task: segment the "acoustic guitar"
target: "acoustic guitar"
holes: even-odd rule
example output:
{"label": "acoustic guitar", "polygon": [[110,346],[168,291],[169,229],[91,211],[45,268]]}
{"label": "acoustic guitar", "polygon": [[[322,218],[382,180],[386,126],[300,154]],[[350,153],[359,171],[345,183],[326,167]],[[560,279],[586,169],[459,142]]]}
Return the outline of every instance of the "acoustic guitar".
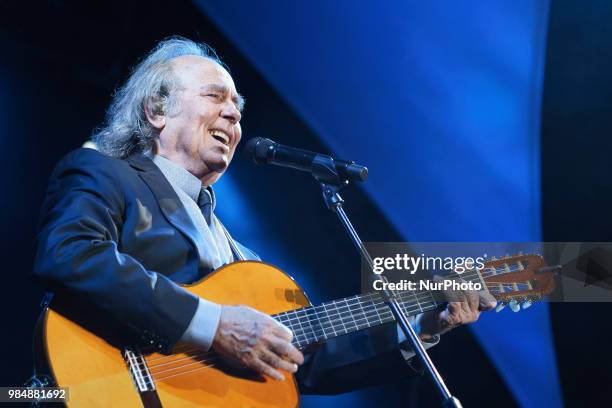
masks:
{"label": "acoustic guitar", "polygon": [[[277,381],[228,365],[213,351],[205,352],[185,346],[175,349],[171,355],[164,355],[142,347],[116,347],[51,308],[47,308],[38,325],[36,347],[39,370],[48,369],[48,385],[69,387],[68,405],[78,407],[189,407],[193,406],[222,407],[296,407],[299,403],[299,396],[294,377],[286,372],[284,381]],[[394,317],[378,292],[360,295],[311,306],[304,293],[292,278],[276,267],[256,261],[241,261],[224,266],[197,283],[184,287],[191,293],[218,303],[247,305],[268,314],[291,329],[294,334],[293,345],[302,350],[335,337],[393,321]],[[514,309],[526,306],[554,290],[553,273],[541,273],[545,263],[539,255],[518,255],[487,261],[483,269],[463,272],[462,280],[483,283],[502,305],[508,304]],[[434,309],[445,303],[436,293],[416,290],[399,293],[402,310],[410,316]]]}

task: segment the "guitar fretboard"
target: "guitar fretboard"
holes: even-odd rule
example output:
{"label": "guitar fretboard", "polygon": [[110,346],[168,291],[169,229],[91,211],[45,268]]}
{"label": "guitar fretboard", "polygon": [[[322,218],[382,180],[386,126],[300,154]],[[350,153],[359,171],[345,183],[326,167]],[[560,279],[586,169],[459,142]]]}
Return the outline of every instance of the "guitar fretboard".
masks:
{"label": "guitar fretboard", "polygon": [[[324,303],[318,306],[308,307],[280,313],[272,317],[292,330],[294,334],[293,343],[297,348],[304,348],[311,344],[320,343],[332,338],[393,321],[394,317],[390,309],[385,303],[381,294],[375,293],[365,295],[360,295]],[[438,304],[431,294],[429,299],[419,299],[415,296],[413,302],[407,301],[399,303],[403,311],[409,317],[436,308]]]}
{"label": "guitar fretboard", "polygon": [[[312,344],[321,343],[331,338],[394,321],[395,317],[379,292],[367,293],[324,303],[318,306],[312,306],[279,313],[271,316],[291,329],[294,335],[292,342],[296,347],[302,349]],[[421,290],[397,292],[397,296],[400,306],[405,315],[410,317],[436,308],[445,300],[440,298],[437,291]],[[470,280],[483,283],[481,275],[476,272]]]}

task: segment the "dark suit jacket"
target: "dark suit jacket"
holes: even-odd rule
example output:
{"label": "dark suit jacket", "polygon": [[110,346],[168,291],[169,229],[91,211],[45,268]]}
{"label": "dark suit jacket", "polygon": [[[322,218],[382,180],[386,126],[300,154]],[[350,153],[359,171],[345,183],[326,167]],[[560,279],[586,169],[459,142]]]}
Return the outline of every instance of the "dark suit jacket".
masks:
{"label": "dark suit jacket", "polygon": [[[154,163],[143,155],[134,155],[125,160],[112,159],[92,149],[78,149],[65,156],[52,173],[45,202],[42,209],[34,269],[34,273],[48,290],[55,293],[58,305],[68,304],[86,314],[107,330],[102,335],[113,333],[119,342],[138,341],[153,343],[163,352],[169,352],[185,331],[195,312],[198,299],[174,283],[189,283],[200,279],[211,271],[201,269],[197,249],[206,250],[204,245],[174,190]],[[302,392],[337,393],[363,386],[376,384],[414,373],[403,361],[399,350],[395,325],[387,325],[374,330],[341,337],[327,343],[308,357],[308,361],[300,370],[298,377]],[[249,259],[258,259],[256,255],[244,247],[238,246]]]}

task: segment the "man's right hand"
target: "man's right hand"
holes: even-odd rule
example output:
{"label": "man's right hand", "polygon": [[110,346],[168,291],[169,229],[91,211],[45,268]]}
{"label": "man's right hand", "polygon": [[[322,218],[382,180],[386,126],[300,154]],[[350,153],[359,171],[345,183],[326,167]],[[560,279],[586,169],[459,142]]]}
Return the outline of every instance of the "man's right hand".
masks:
{"label": "man's right hand", "polygon": [[222,306],[219,324],[213,342],[212,347],[219,353],[232,359],[249,368],[278,380],[283,380],[284,376],[279,370],[284,370],[291,373],[295,373],[304,360],[302,353],[290,343],[293,337],[291,330],[267,315],[249,307],[243,306]]}

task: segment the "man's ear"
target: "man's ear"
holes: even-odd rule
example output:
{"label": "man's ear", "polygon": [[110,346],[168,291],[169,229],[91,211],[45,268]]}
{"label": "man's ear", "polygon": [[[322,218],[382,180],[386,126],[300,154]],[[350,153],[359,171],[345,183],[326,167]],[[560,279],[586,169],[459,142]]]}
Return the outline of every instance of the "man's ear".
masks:
{"label": "man's ear", "polygon": [[145,114],[149,122],[152,126],[160,131],[165,127],[165,121],[166,117],[164,107],[164,100],[158,97],[151,97],[145,102],[144,107]]}

